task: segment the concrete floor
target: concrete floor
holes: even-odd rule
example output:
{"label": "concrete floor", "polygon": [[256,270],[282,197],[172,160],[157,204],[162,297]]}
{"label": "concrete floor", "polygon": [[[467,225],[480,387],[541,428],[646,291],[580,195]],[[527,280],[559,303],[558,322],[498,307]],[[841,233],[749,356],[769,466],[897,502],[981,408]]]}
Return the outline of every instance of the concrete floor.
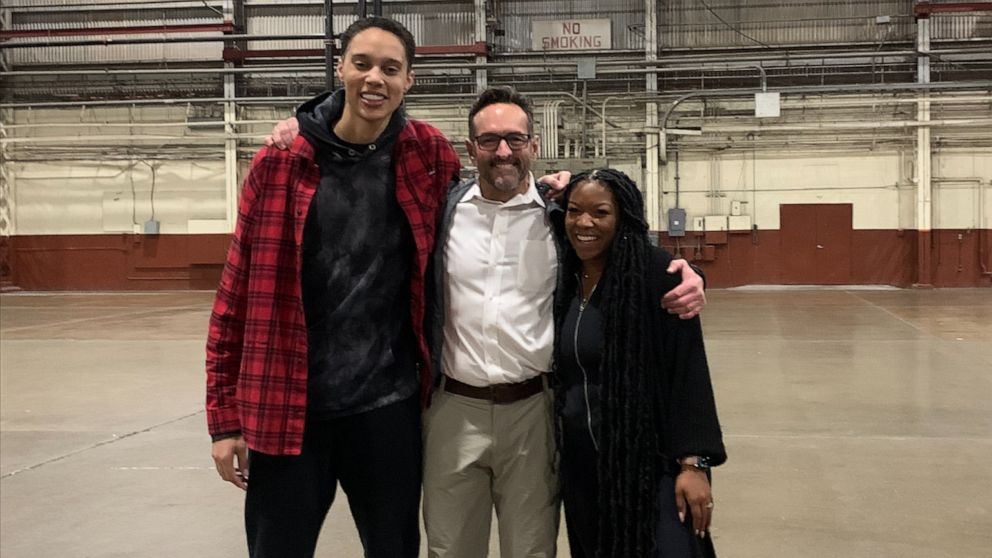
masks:
{"label": "concrete floor", "polygon": [[[711,292],[704,327],[730,461],[715,472],[715,540],[720,557],[992,557],[992,290],[736,290]],[[0,554],[4,558],[65,557],[244,557],[241,492],[219,480],[213,469],[202,408],[204,339],[212,292],[177,292],[149,294],[4,294],[0,298]],[[362,555],[341,494],[322,535],[317,556],[348,558]]]}

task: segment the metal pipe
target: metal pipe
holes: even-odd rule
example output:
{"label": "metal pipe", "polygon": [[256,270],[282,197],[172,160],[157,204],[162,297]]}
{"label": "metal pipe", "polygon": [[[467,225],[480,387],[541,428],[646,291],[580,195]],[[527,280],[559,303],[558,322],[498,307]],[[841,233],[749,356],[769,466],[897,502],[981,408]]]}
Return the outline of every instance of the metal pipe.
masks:
{"label": "metal pipe", "polygon": [[[891,91],[977,89],[992,89],[992,80],[977,80],[979,81],[941,82],[925,84],[910,83],[900,84],[862,84],[819,86],[798,86],[775,88],[783,94],[798,93],[873,93]],[[222,97],[198,98],[83,100],[24,103],[0,103],[0,109],[60,108],[90,106],[167,105],[218,103],[226,101]],[[295,104],[308,100],[310,96],[274,96],[272,97],[245,97],[237,99],[239,104]],[[760,90],[747,88],[710,91],[697,91],[688,93],[678,98],[683,100],[695,97],[726,96],[728,97],[750,95]],[[410,100],[427,99],[475,99],[476,93],[451,93],[433,94],[409,94],[405,97]],[[568,92],[527,92],[529,97],[565,96],[586,107],[597,116],[604,117],[600,111],[578,97]],[[607,119],[608,125],[619,129],[621,126]],[[668,95],[660,94],[650,99],[665,99]],[[666,114],[666,118],[673,111],[674,106]],[[668,121],[662,121],[663,129]],[[628,98],[646,98],[632,96]]]}
{"label": "metal pipe", "polygon": [[[757,127],[751,126],[719,126],[705,127],[702,132],[721,133],[772,132],[802,132],[828,130],[854,130],[878,128],[887,129],[911,129],[923,126],[932,127],[969,127],[992,126],[992,117],[983,119],[946,119],[921,122],[913,120],[889,122],[884,121],[862,122],[837,122]],[[134,137],[182,139],[191,140],[221,138],[227,136],[218,134],[192,136],[184,135],[169,136],[159,135],[142,136],[98,135],[76,136],[44,136],[37,138],[22,137],[8,138],[4,141],[10,143],[18,143],[45,142],[55,140],[130,138]],[[5,126],[5,128],[37,129],[42,128],[87,128],[98,127],[102,128],[117,127],[145,128],[156,127],[187,127],[194,123],[121,123],[107,124],[96,123],[90,124],[71,123],[25,124]],[[550,137],[555,135],[553,130],[555,105],[564,102],[560,100],[546,103],[547,109],[552,116],[548,121],[550,126],[546,130]],[[235,121],[234,125],[255,124],[274,124],[282,120],[261,120]],[[934,182],[958,182],[979,180],[974,178],[934,179]],[[238,137],[265,137],[266,134],[234,134]],[[212,123],[202,123],[213,127],[223,126],[225,122],[219,121]],[[545,156],[552,156],[550,151]]]}
{"label": "metal pipe", "polygon": [[[146,68],[67,70],[24,70],[0,72],[0,76],[12,77],[108,75],[209,74],[244,73],[251,74],[310,72],[318,72],[324,69],[324,64],[300,64],[295,66],[260,65],[244,68]],[[534,68],[541,71],[551,68],[576,68],[576,62],[565,62],[549,61],[542,64],[528,63],[460,63],[456,64],[434,63],[417,64],[418,72],[425,70],[457,70]],[[653,68],[658,73],[671,73],[712,70],[721,71],[731,71],[739,69],[755,68],[766,75],[766,68],[756,64],[745,64],[734,66],[724,63],[715,63],[711,65],[703,64],[688,66],[670,66]],[[606,74],[630,73],[630,68],[614,70],[602,69],[597,73]],[[599,66],[641,66],[636,62],[624,62],[617,64],[598,63]],[[968,60],[963,62],[980,62],[985,60]]]}
{"label": "metal pipe", "polygon": [[[856,107],[866,107],[884,105],[915,104],[922,101],[926,101],[936,104],[958,104],[962,105],[985,104],[992,102],[992,96],[928,96],[924,97],[879,97],[832,100],[828,99],[808,99],[793,101],[782,100],[781,105],[783,109],[811,108],[822,109],[836,109]],[[657,98],[657,96],[637,95],[624,96],[626,101],[643,101]]]}
{"label": "metal pipe", "polygon": [[323,40],[323,34],[291,35],[292,34],[278,35],[227,34],[214,36],[210,35],[201,37],[173,37],[169,36],[142,38],[71,40],[61,41],[32,41],[0,42],[0,49],[34,48],[51,47],[128,45],[147,44],[187,43],[196,42],[219,42],[235,40],[267,41],[274,40],[302,40],[306,39]]}
{"label": "metal pipe", "polygon": [[[116,69],[62,70],[29,70],[0,72],[0,76],[21,77],[46,76],[85,75],[138,75],[183,74],[270,73],[317,72],[324,70],[324,64],[303,64],[291,66],[265,65],[227,69],[222,67],[210,68],[138,68]],[[533,67],[537,69],[545,69],[549,67],[574,67],[575,63],[561,62],[539,67],[533,64],[520,65],[495,63],[491,64],[479,64],[475,63],[457,64],[419,63],[415,66],[418,74],[424,70],[457,70],[492,69],[517,69],[525,67]]]}
{"label": "metal pipe", "polygon": [[12,30],[0,31],[0,41],[6,41],[11,39],[45,37],[76,36],[93,36],[131,34],[143,34],[160,33],[164,34],[183,33],[205,33],[212,32],[229,33],[234,31],[233,25],[228,22],[220,24],[187,24],[150,26],[59,28]]}
{"label": "metal pipe", "polygon": [[[220,120],[216,121],[194,121],[172,122],[132,122],[128,123],[116,122],[94,122],[90,123],[82,122],[41,123],[5,125],[5,129],[36,129],[59,128],[89,128],[93,127],[102,128],[125,127],[137,128],[152,127],[160,127],[219,128],[225,126],[225,121]],[[274,124],[282,121],[282,119],[264,119],[262,120],[236,120],[231,123],[237,125]]]}
{"label": "metal pipe", "polygon": [[992,119],[946,119],[942,120],[915,121],[869,121],[835,122],[797,125],[747,126],[723,126],[703,127],[703,133],[712,132],[716,133],[755,132],[813,131],[822,130],[892,128],[911,129],[923,127],[944,126],[992,126]]}
{"label": "metal pipe", "polygon": [[[735,47],[736,52],[725,52],[726,48],[718,47],[723,50],[704,54],[660,56],[656,61],[659,65],[705,61],[731,62],[779,60],[794,60],[832,58],[864,58],[892,56],[902,56],[913,57],[918,56],[918,52],[911,49],[905,50],[876,52],[877,43],[862,43],[845,45],[871,47],[870,49],[845,51],[835,50],[802,50],[798,51],[758,49],[753,51],[740,51],[742,47]],[[947,49],[931,50],[932,54],[949,55],[947,54],[988,53],[988,47],[965,48],[956,47]],[[584,53],[593,56],[612,56],[636,54],[643,54],[642,50],[610,50]],[[545,52],[516,52],[501,54],[505,57],[522,58],[545,58],[549,54]],[[989,39],[979,39],[973,42],[989,43]],[[694,51],[707,51],[703,48],[695,48]],[[948,44],[957,41],[947,40]],[[603,64],[609,61],[603,59]]]}
{"label": "metal pipe", "polygon": [[[276,59],[281,58],[313,58],[326,56],[324,50],[316,49],[283,49],[249,50],[225,49],[223,55],[224,61],[242,61],[254,58]],[[420,56],[443,55],[485,55],[489,52],[486,43],[482,42],[466,45],[428,45],[417,47],[416,51]]]}
{"label": "metal pipe", "polygon": [[[69,6],[75,11],[87,8],[96,8],[102,10],[120,10],[124,8],[119,0],[114,2],[92,2],[55,5],[48,4],[20,4],[6,9],[18,13],[53,11],[63,11]],[[146,6],[152,6],[173,5],[174,9],[193,8],[201,8],[206,7],[210,9],[223,7],[223,2],[219,1],[213,2],[190,0],[139,0],[141,1],[127,6],[128,10],[140,9]]]}
{"label": "metal pipe", "polygon": [[[156,44],[222,42],[239,40],[246,41],[311,40],[324,42],[325,38],[324,34],[290,35],[265,35],[235,34],[231,33],[222,35],[207,35],[200,37],[177,37],[169,36],[142,38],[69,40],[63,41],[34,41],[0,42],[0,49],[65,47],[70,46],[98,46]],[[485,46],[477,43],[470,45],[429,45],[416,47],[417,52],[422,55],[467,54],[475,53]],[[315,50],[305,49],[301,51],[290,51],[308,55],[319,56],[319,51]],[[155,31],[147,31],[144,33],[152,33]]]}
{"label": "metal pipe", "polygon": [[[855,93],[870,93],[895,91],[966,89],[992,89],[992,80],[978,80],[965,82],[908,83],[884,84],[863,84],[816,86],[795,86],[775,88],[781,94],[802,93],[836,93],[840,92]],[[700,91],[692,92],[679,96],[667,110],[661,124],[662,131],[666,128],[669,119],[674,110],[684,101],[695,98],[714,97],[728,97],[750,95],[760,91],[753,89],[728,89],[730,90]]]}
{"label": "metal pipe", "polygon": [[[287,73],[305,71],[322,71],[324,64],[302,64],[288,67],[275,65],[260,65],[249,68],[151,68],[64,70],[29,70],[0,72],[0,76],[12,76],[105,75],[211,73]],[[549,61],[525,62],[463,63],[454,64],[434,63],[417,63],[417,70],[442,70],[509,69],[532,68],[540,69],[555,68],[575,68],[578,64],[573,61]],[[672,65],[657,67],[653,70],[662,73],[716,69],[731,70],[752,67],[764,72],[765,68],[759,64],[742,64],[738,67],[733,67],[724,60],[712,62],[715,66],[708,65],[707,60],[693,65]],[[276,40],[299,39],[299,36],[276,36],[227,35],[216,39],[222,41],[247,40]],[[637,67],[645,65],[643,60],[597,61],[597,66],[601,68],[617,66],[633,66]],[[988,49],[955,51],[960,54],[988,54]],[[118,41],[97,41],[97,45],[110,45],[125,44]],[[906,50],[905,57],[916,57],[918,53]],[[17,48],[16,44],[12,45],[0,43],[0,48]],[[931,50],[932,54],[946,54],[952,51]],[[790,62],[792,58],[778,58],[770,61]],[[186,42],[202,42],[207,38],[195,38]],[[26,43],[21,46],[36,47],[39,43]],[[600,70],[600,73],[619,73],[611,70]],[[858,53],[858,57],[871,58]]]}
{"label": "metal pipe", "polygon": [[[0,76],[9,77],[74,76],[148,75],[203,74],[255,74],[309,72],[316,73],[325,69],[325,65],[315,65],[275,66],[258,66],[235,68],[139,68],[117,69],[59,70],[32,70],[0,72]],[[575,68],[577,64],[570,62],[562,62],[540,67],[532,64],[418,64],[416,68],[418,73],[427,70],[441,70],[506,69],[534,68],[542,73],[549,68]],[[638,70],[628,69],[598,70],[599,74],[607,75],[641,73],[649,72],[666,73],[701,71],[734,71],[752,68],[758,69],[762,76],[763,84],[767,78],[764,68],[756,64],[747,64],[736,66],[721,64],[716,66],[673,67]]]}
{"label": "metal pipe", "polygon": [[602,156],[604,159],[607,158],[607,150],[606,148],[607,144],[606,125],[606,108],[608,101],[619,97],[613,96],[608,96],[602,103]]}

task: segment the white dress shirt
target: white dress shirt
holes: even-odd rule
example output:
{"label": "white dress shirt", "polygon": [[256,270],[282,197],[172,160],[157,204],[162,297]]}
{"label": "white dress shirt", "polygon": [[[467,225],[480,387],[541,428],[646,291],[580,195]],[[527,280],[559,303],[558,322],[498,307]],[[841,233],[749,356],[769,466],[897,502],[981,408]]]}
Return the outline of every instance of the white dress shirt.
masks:
{"label": "white dress shirt", "polygon": [[502,203],[483,198],[478,183],[468,190],[456,207],[448,241],[445,246],[444,295],[445,304],[444,339],[441,360],[443,374],[465,383],[480,387],[503,383],[517,383],[549,371],[553,349],[553,297],[557,272],[557,256],[544,202],[530,175],[528,191]]}

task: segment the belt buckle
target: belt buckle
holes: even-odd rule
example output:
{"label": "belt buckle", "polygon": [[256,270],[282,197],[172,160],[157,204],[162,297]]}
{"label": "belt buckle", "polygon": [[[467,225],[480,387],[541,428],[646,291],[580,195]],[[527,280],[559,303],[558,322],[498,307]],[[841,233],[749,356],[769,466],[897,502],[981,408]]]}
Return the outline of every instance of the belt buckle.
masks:
{"label": "belt buckle", "polygon": [[495,384],[489,386],[491,401],[495,404],[503,404],[512,402],[511,395],[508,388],[512,388],[512,384]]}

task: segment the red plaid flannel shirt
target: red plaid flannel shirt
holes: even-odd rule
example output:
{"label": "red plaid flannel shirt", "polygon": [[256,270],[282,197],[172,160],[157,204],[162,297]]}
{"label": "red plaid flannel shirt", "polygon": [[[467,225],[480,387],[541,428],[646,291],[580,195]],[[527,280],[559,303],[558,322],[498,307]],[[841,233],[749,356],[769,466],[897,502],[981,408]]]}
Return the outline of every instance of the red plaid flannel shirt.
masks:
{"label": "red plaid flannel shirt", "polygon": [[[312,146],[300,135],[288,151],[264,148],[256,154],[242,190],[238,220],[211,315],[206,358],[207,388],[206,405],[209,433],[216,435],[240,431],[251,449],[269,454],[296,455],[301,451],[307,404],[308,346],[300,283],[302,236],[309,206],[321,177]],[[411,226],[416,247],[411,274],[411,317],[420,352],[421,395],[426,401],[431,381],[430,361],[424,333],[426,268],[434,242],[438,217],[448,186],[459,177],[460,161],[447,139],[436,128],[410,118],[396,141],[393,158],[397,199]]]}

